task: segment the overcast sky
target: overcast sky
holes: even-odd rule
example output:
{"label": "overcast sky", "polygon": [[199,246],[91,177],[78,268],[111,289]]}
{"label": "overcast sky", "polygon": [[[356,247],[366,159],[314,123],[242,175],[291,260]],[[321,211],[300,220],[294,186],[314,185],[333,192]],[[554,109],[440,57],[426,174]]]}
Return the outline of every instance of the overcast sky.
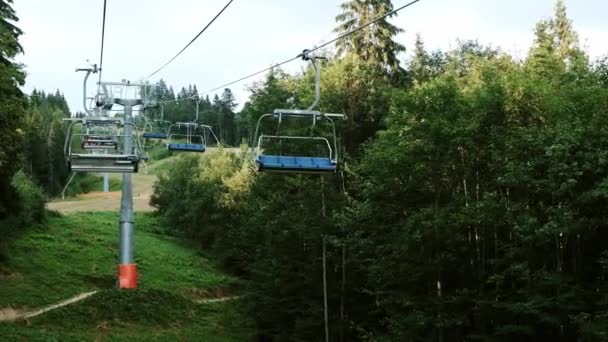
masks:
{"label": "overcast sky", "polygon": [[[331,39],[340,0],[235,0],[222,17],[181,56],[150,81],[164,79],[175,88],[195,83],[201,93],[294,56],[302,50]],[[74,73],[75,67],[87,67],[86,59],[98,64],[99,56],[103,0],[15,0],[14,7],[20,20],[18,25],[24,32],[21,40],[25,53],[18,60],[25,64],[28,75],[25,89],[28,93],[34,88],[52,91],[59,89],[65,93],[72,111],[82,111],[82,74]],[[227,0],[108,0],[103,79],[109,81],[131,80],[137,81],[151,73],[179,51],[225,4]],[[521,57],[525,55],[533,40],[532,31],[537,21],[551,16],[555,0],[423,0],[399,14],[392,22],[407,31],[397,39],[411,50],[416,33],[421,33],[428,49],[448,49],[455,46],[456,39],[475,39]],[[608,8],[608,0],[565,0],[582,44],[593,58],[608,54],[608,23],[605,19]],[[247,88],[255,79],[231,86],[241,104],[247,99]],[[290,72],[297,72],[304,66],[299,60],[284,68]],[[410,0],[393,0],[396,8]]]}

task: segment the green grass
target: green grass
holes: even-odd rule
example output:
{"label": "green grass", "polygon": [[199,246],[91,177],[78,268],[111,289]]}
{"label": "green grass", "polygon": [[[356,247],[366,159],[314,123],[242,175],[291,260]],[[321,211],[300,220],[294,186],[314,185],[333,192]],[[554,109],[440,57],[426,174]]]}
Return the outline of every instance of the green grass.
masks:
{"label": "green grass", "polygon": [[159,160],[153,162],[148,164],[148,171],[149,173],[159,175],[167,171],[171,170],[172,167],[175,162],[179,156],[180,155],[175,155],[170,157]]}
{"label": "green grass", "polygon": [[178,240],[161,235],[162,230],[152,214],[136,215],[135,253],[139,271],[139,291],[122,291],[114,290],[118,242],[118,216],[113,213],[80,213],[66,216],[50,215],[48,227],[30,231],[9,247],[10,260],[0,267],[0,307],[37,308],[58,302],[84,292],[102,290],[97,294],[81,302],[49,312],[28,322],[0,323],[0,341],[69,341],[96,340],[125,341],[174,340],[197,341],[238,341],[249,340],[248,322],[239,314],[238,301],[213,304],[196,304],[191,300],[202,293],[233,286],[237,281],[220,273],[213,263]]}
{"label": "green grass", "polygon": [[[109,289],[115,286],[116,265],[118,256],[118,216],[113,213],[82,213],[63,217],[50,217],[48,228],[31,231],[10,246],[8,264],[0,268],[0,306],[33,307],[50,304],[83,292],[99,289]],[[173,239],[165,238],[153,232],[161,231],[151,214],[136,215],[135,253],[139,271],[139,284],[142,289],[161,289],[175,291],[181,293],[188,293],[190,289],[202,289],[229,286],[233,280],[217,271],[212,263]]]}
{"label": "green grass", "polygon": [[[10,323],[0,323],[0,340],[13,341],[220,341],[224,342],[252,340],[250,323],[243,320],[238,308],[238,302],[210,304],[193,304],[184,299],[177,298],[160,292],[140,291],[119,292],[120,291],[105,291],[72,306],[62,308],[26,322]],[[162,311],[160,307],[169,309]]]}
{"label": "green grass", "polygon": [[[66,196],[71,197],[75,196],[79,194],[86,193],[103,190],[103,177],[97,174],[85,173],[87,174],[79,174],[75,177],[66,190]],[[118,191],[121,189],[122,183],[121,179],[114,177],[110,177],[110,191]]]}

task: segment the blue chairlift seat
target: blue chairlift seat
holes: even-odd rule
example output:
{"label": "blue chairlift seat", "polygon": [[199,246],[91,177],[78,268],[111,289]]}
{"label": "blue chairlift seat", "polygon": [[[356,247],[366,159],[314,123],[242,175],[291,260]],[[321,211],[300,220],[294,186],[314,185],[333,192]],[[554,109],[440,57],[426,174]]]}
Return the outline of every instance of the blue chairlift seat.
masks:
{"label": "blue chairlift seat", "polygon": [[165,133],[159,133],[149,132],[143,134],[143,137],[149,139],[159,139],[163,140],[168,138],[168,135]]}
{"label": "blue chairlift seat", "polygon": [[336,163],[329,158],[325,157],[280,156],[269,155],[259,155],[256,159],[256,163],[260,171],[291,172],[320,173],[334,173],[337,169]]}
{"label": "blue chairlift seat", "polygon": [[167,149],[171,151],[175,151],[194,152],[205,152],[205,145],[201,144],[192,144],[174,143],[170,143],[168,144],[167,145]]}

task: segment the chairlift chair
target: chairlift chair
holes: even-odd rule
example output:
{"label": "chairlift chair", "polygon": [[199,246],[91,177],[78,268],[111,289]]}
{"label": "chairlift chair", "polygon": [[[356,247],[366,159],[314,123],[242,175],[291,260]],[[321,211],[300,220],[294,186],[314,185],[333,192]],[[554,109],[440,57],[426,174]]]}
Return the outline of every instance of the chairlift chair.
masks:
{"label": "chairlift chair", "polygon": [[146,120],[144,131],[142,135],[143,139],[162,140],[166,140],[168,137],[168,129],[163,129],[162,126],[171,123],[168,121],[164,121],[156,120],[157,125],[153,125],[151,122]]}
{"label": "chairlift chair", "polygon": [[219,142],[211,126],[203,125],[193,122],[178,122],[170,127],[168,137],[167,148],[169,151],[184,152],[195,152],[202,153],[206,151],[207,143],[207,136],[209,131],[217,142]]}
{"label": "chairlift chair", "polygon": [[219,140],[215,134],[211,126],[206,125],[202,125],[198,123],[200,104],[199,99],[195,96],[196,110],[194,121],[188,122],[178,122],[170,126],[167,139],[168,141],[166,146],[169,151],[184,152],[193,152],[204,153],[207,146],[207,137],[209,132],[211,134],[219,146]]}
{"label": "chairlift chair", "polygon": [[163,119],[164,117],[164,106],[160,103],[161,109],[161,114],[159,120],[149,120],[144,116],[145,124],[144,131],[142,137],[145,139],[162,140],[166,140],[168,137],[168,131],[170,127],[171,123]]}
{"label": "chairlift chair", "polygon": [[[89,133],[74,133],[73,127],[78,124],[88,129],[96,124],[97,120],[83,119],[72,120],[68,128],[64,148],[68,170],[76,172],[119,173],[138,173],[139,163],[142,159],[140,145],[136,134],[125,135],[124,131],[125,126],[129,126],[137,133],[137,128],[132,124],[126,124],[121,121],[115,121],[112,133],[109,132],[102,135],[92,135]],[[125,152],[119,152],[119,147],[123,148],[129,138],[131,141],[131,148]],[[74,144],[78,138],[82,139],[83,144]],[[112,144],[115,144],[116,148],[112,149],[107,148]],[[122,146],[118,146],[121,139]],[[109,123],[104,120],[104,125]]]}
{"label": "chairlift chair", "polygon": [[[323,116],[322,113],[312,111],[306,114],[300,113],[293,115],[293,113],[285,113],[280,110],[276,110],[275,113],[262,115],[258,121],[256,132],[257,142],[255,162],[258,171],[263,172],[304,173],[312,173],[316,174],[335,173],[338,167],[337,138],[335,132],[335,123],[331,118]],[[279,123],[288,118],[304,118],[313,120],[313,130],[318,121],[325,120],[331,125],[332,142],[331,140],[323,136],[281,135],[258,134],[263,121],[267,119],[277,119]],[[272,154],[265,154],[264,143],[271,140],[276,141],[280,143],[286,140],[306,142],[315,142],[319,143],[326,148],[326,154],[320,154],[312,156]]]}
{"label": "chairlift chair", "polygon": [[[337,139],[334,118],[346,118],[343,114],[322,113],[314,109],[320,101],[320,67],[316,62],[319,58],[306,50],[301,54],[304,60],[310,61],[315,71],[315,101],[307,110],[277,109],[271,114],[264,114],[258,120],[254,137],[255,155],[254,161],[258,172],[296,173],[313,174],[331,174],[336,172],[338,168],[338,158]],[[278,122],[277,130],[285,119],[307,119],[312,120],[311,132],[314,132],[318,122],[323,121],[328,123],[331,127],[331,141],[326,137],[318,135],[307,136],[299,135],[269,135],[261,133],[263,121],[273,119]],[[280,143],[285,140],[320,143],[327,148],[327,153],[311,156],[272,154],[266,154],[264,148],[264,141],[274,140]]]}

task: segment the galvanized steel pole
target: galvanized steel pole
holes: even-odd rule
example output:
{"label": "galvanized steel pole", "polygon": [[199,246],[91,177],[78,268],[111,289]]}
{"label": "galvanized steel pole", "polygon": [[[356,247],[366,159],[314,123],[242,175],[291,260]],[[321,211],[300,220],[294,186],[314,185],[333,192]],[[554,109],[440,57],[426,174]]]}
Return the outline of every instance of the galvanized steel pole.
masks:
{"label": "galvanized steel pole", "polygon": [[[137,288],[137,266],[134,259],[134,212],[133,207],[132,176],[128,173],[124,173],[122,180],[122,190],[120,218],[120,239],[119,262],[119,289],[132,289]],[[124,106],[124,119],[125,123],[124,130],[124,155],[133,155],[132,130],[131,124],[132,120],[132,112],[133,106],[142,102],[135,100],[120,100],[118,103]]]}

